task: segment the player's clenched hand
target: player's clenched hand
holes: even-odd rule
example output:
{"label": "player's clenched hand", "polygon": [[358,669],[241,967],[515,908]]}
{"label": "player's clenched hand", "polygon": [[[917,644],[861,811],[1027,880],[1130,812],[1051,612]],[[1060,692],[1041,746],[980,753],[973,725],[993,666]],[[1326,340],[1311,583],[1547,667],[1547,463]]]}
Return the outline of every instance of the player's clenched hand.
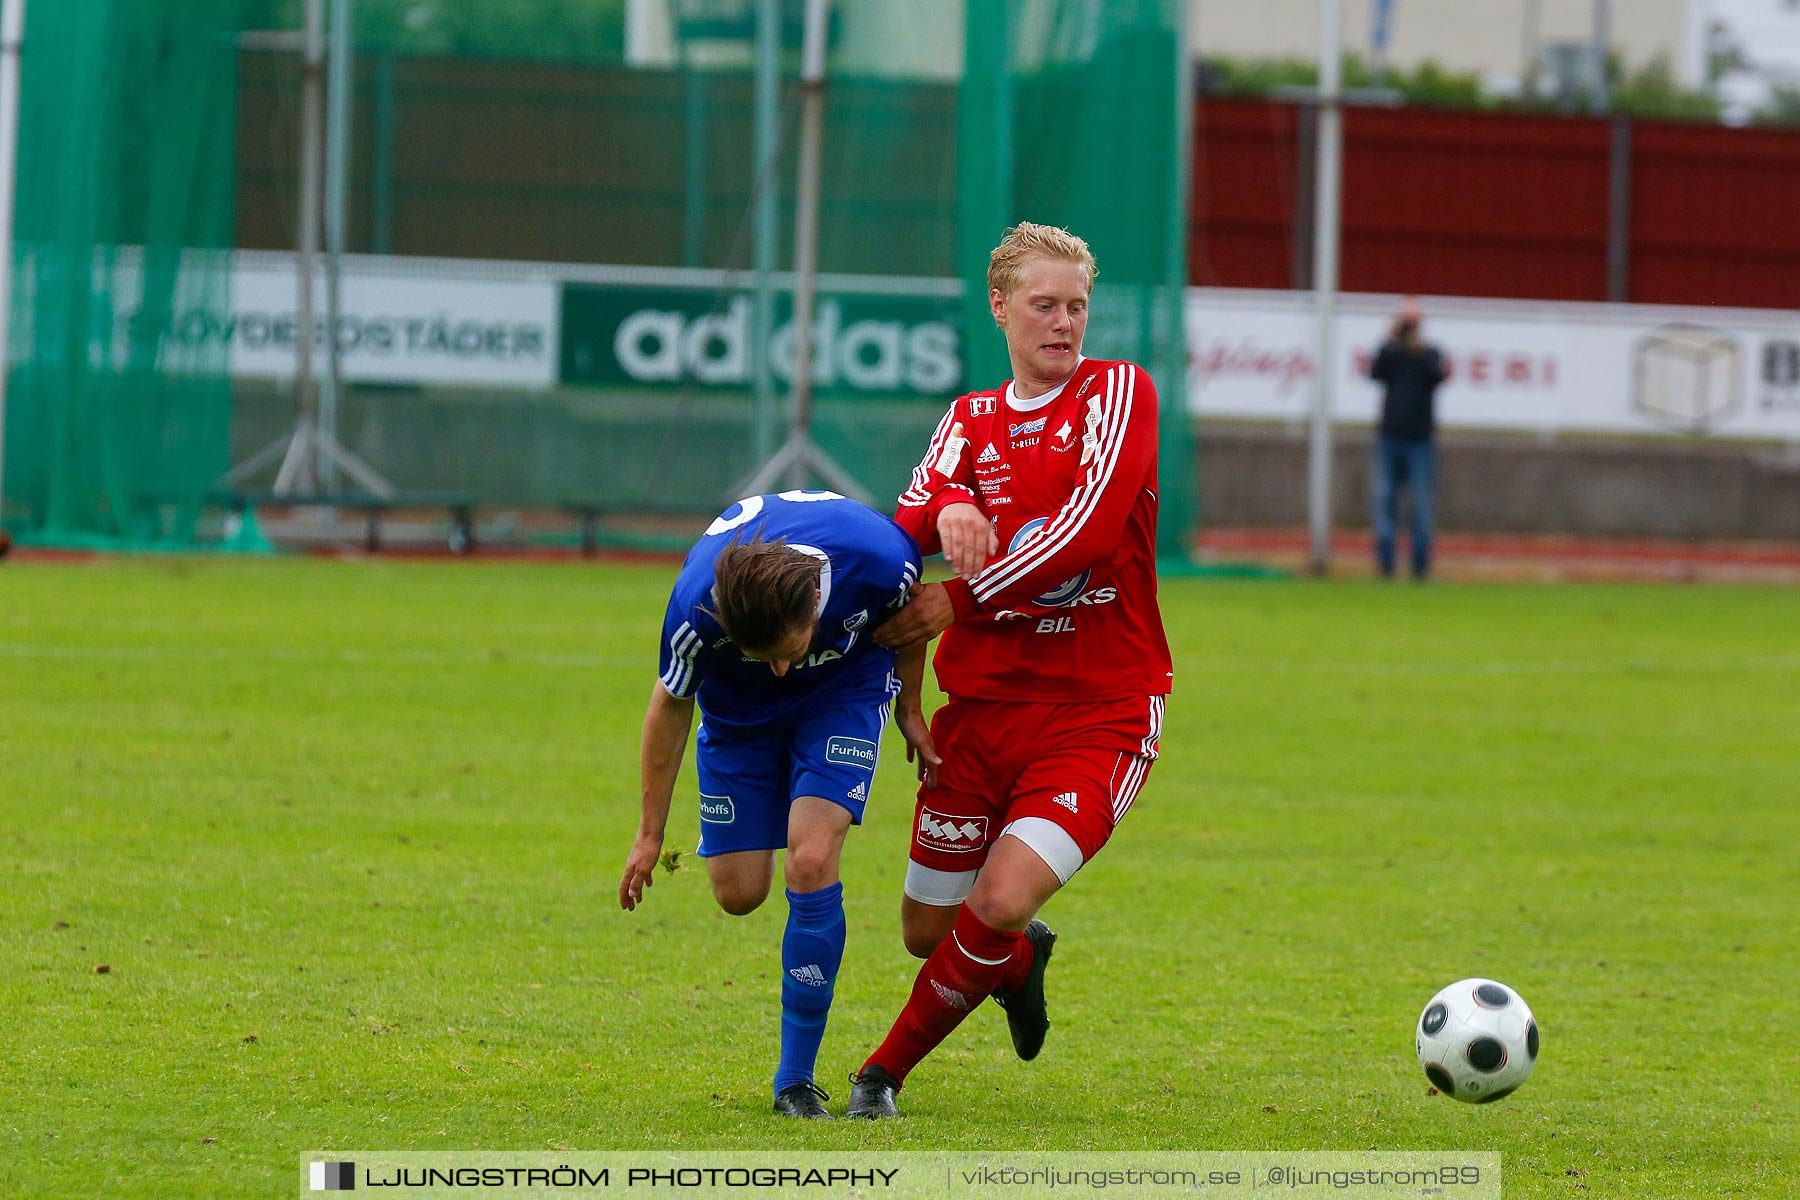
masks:
{"label": "player's clenched hand", "polygon": [[875,631],[874,639],[877,644],[892,648],[931,638],[947,629],[955,620],[954,608],[943,583],[914,585],[908,603]]}
{"label": "player's clenched hand", "polygon": [[992,525],[974,503],[959,502],[944,506],[937,518],[937,529],[945,557],[957,574],[966,579],[977,573],[998,550],[998,540]]}
{"label": "player's clenched hand", "polygon": [[641,835],[635,840],[629,855],[619,890],[620,906],[630,912],[641,902],[644,889],[653,884],[653,873],[661,854],[661,837],[651,838]]}
{"label": "player's clenched hand", "polygon": [[927,721],[920,707],[901,704],[896,707],[895,721],[907,744],[907,761],[916,763],[917,776],[927,788],[936,788],[938,781],[938,772],[942,761],[936,752]]}

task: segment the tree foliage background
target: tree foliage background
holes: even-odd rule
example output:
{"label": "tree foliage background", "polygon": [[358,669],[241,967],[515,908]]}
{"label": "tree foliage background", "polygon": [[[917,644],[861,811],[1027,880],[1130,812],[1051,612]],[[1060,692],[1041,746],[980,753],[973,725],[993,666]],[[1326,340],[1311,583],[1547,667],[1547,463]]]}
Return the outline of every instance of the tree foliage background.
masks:
{"label": "tree foliage background", "polygon": [[[1378,87],[1390,90],[1403,105],[1427,107],[1537,111],[1590,112],[1594,99],[1581,89],[1561,94],[1546,92],[1523,96],[1506,96],[1487,91],[1477,74],[1449,69],[1429,60],[1410,69],[1389,68],[1378,77],[1361,57],[1351,53],[1344,58],[1343,85],[1353,89]],[[1634,69],[1627,68],[1617,55],[1609,56],[1607,111],[1623,116],[1715,122],[1720,119],[1721,105],[1710,93],[1682,88],[1666,58],[1659,56]],[[1317,65],[1315,60],[1290,58],[1253,59],[1213,56],[1200,60],[1198,75],[1202,90],[1223,95],[1271,95],[1287,89],[1316,87]]]}

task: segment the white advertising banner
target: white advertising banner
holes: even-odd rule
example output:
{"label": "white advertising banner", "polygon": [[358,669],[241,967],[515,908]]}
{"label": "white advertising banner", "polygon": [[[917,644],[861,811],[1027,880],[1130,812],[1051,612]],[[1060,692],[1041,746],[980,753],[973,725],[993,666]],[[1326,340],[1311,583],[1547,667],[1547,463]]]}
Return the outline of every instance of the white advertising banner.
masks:
{"label": "white advertising banner", "polygon": [[[555,386],[558,368],[559,283],[552,277],[515,276],[431,261],[346,257],[341,278],[337,337],[344,377],[351,382],[420,385],[467,385],[541,389]],[[244,253],[235,258],[229,312],[223,314],[200,306],[176,311],[169,334],[177,344],[190,351],[224,341],[233,376],[291,378],[297,366],[297,278],[291,255]],[[321,333],[313,369],[324,371],[325,286],[320,272],[314,311]]]}
{"label": "white advertising banner", "polygon": [[[1437,395],[1438,419],[1443,426],[1510,430],[1679,435],[1778,440],[1800,440],[1800,312],[1423,298],[1425,337],[1442,349],[1452,374]],[[1190,289],[1186,297],[1190,411],[1205,417],[1302,422],[1310,411],[1316,340],[1311,293],[1230,289]],[[1367,375],[1369,362],[1391,324],[1397,297],[1345,295],[1338,314],[1335,415],[1339,420],[1372,424],[1378,416],[1381,389]]]}
{"label": "white advertising banner", "polygon": [[[1438,395],[1439,423],[1452,428],[1800,441],[1800,312],[1426,297],[1424,333],[1445,354],[1451,373]],[[352,382],[544,390],[567,384],[627,386],[643,382],[612,369],[592,352],[591,341],[614,347],[612,308],[653,301],[670,310],[720,296],[743,281],[717,272],[549,264],[345,256],[337,334],[345,377]],[[1311,403],[1315,342],[1312,297],[1306,292],[1197,288],[1186,292],[1190,409],[1203,418],[1304,422]],[[234,376],[287,379],[294,373],[298,325],[293,257],[280,253],[238,252],[234,257],[230,310],[179,301],[164,337],[163,363],[176,370],[185,356],[204,361],[224,345]],[[1369,361],[1389,328],[1397,297],[1347,293],[1339,299],[1335,418],[1371,424],[1379,414],[1380,390],[1367,376]],[[838,304],[861,305],[886,321],[940,320],[954,342],[953,318],[937,313],[958,291],[955,281],[842,278],[831,281]],[[954,371],[940,379],[904,378],[903,394],[954,394]],[[323,276],[314,313],[324,327]]]}

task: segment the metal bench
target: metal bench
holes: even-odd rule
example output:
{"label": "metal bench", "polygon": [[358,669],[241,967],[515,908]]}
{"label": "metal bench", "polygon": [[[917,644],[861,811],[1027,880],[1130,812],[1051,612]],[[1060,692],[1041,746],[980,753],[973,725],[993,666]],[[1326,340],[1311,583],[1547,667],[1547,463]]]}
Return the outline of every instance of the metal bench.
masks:
{"label": "metal bench", "polygon": [[262,507],[349,509],[363,513],[366,521],[365,548],[372,553],[381,549],[381,520],[392,511],[418,509],[443,509],[448,511],[452,523],[447,545],[453,553],[461,555],[472,553],[476,545],[474,519],[475,499],[466,493],[431,491],[399,492],[386,496],[363,492],[326,493],[301,495],[263,491],[216,491],[208,495],[206,502],[227,508],[241,518],[251,508]]}
{"label": "metal bench", "polygon": [[663,516],[697,517],[704,506],[687,502],[623,499],[602,500],[584,499],[563,499],[558,502],[558,508],[577,518],[580,552],[584,558],[598,555],[601,518],[607,514],[649,514]]}

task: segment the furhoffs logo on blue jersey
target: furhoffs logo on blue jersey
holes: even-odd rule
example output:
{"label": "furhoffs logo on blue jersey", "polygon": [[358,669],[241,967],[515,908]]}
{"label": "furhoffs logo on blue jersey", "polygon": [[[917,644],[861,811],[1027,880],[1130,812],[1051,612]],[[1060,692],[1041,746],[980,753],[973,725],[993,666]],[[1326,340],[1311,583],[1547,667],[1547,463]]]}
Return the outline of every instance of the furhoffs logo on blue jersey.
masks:
{"label": "furhoffs logo on blue jersey", "polygon": [[703,822],[719,824],[733,823],[735,819],[735,809],[732,799],[728,796],[713,796],[702,793],[700,797],[700,818]]}
{"label": "furhoffs logo on blue jersey", "polygon": [[[1092,571],[1086,570],[1036,598],[1034,603],[1048,607],[1064,606],[1071,603],[1079,597],[1089,581]],[[1040,517],[1023,525],[1012,538],[1008,550],[1009,554],[1017,551],[1028,538],[1048,524],[1048,518]]]}
{"label": "furhoffs logo on blue jersey", "polygon": [[825,758],[828,763],[857,766],[873,771],[876,767],[878,752],[876,743],[869,740],[840,736],[833,736],[828,739]]}

